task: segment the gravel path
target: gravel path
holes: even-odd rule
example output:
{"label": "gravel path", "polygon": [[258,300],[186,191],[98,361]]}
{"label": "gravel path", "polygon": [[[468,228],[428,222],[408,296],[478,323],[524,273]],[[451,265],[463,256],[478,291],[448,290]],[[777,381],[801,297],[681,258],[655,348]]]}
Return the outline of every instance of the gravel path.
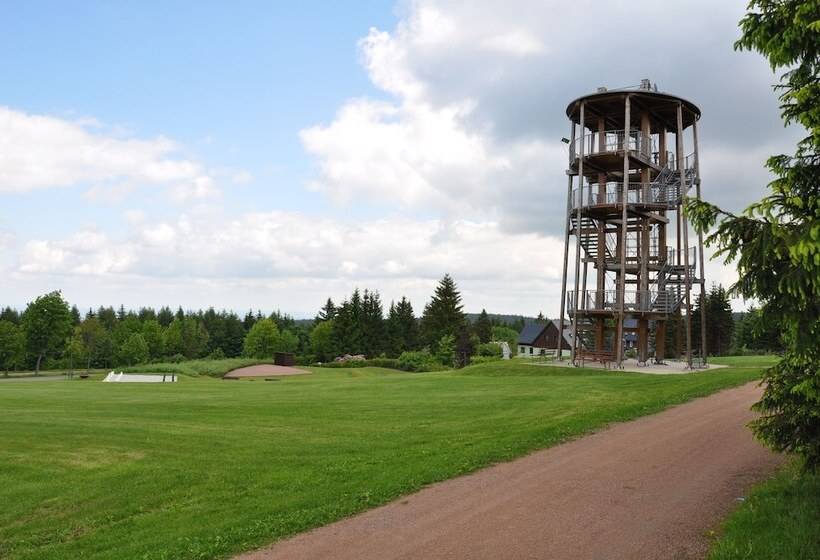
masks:
{"label": "gravel path", "polygon": [[241,560],[306,559],[362,560],[413,559],[654,559],[680,559],[703,558],[708,548],[707,530],[714,528],[753,484],[771,473],[784,459],[760,446],[745,425],[755,416],[748,409],[761,393],[755,382],[686,403],[654,415],[616,425],[592,435],[469,475],[439,483],[386,505],[278,543],[269,548],[239,556]]}

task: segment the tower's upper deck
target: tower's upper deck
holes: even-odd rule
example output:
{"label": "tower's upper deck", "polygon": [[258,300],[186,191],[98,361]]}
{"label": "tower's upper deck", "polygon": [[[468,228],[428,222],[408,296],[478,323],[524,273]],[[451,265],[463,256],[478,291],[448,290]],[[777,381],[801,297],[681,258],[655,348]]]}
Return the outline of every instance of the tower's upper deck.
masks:
{"label": "tower's upper deck", "polygon": [[657,86],[653,87],[645,79],[639,87],[610,90],[601,87],[597,92],[582,96],[574,100],[567,106],[566,114],[575,124],[580,124],[580,109],[582,100],[585,106],[585,128],[597,129],[599,120],[603,117],[606,130],[625,130],[624,116],[624,102],[626,95],[630,96],[631,109],[630,114],[631,127],[640,127],[642,113],[649,112],[650,134],[661,133],[663,128],[671,132],[677,129],[676,113],[678,104],[682,104],[682,117],[684,130],[701,117],[701,110],[693,103],[683,98],[668,93],[657,91]]}

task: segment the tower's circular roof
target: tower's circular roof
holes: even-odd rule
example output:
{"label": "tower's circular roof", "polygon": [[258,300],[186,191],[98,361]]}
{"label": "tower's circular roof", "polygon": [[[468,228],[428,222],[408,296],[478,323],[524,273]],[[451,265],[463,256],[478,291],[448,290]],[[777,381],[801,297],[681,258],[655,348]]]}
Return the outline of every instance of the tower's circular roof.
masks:
{"label": "tower's circular roof", "polygon": [[585,127],[595,124],[601,117],[605,118],[607,129],[624,129],[624,100],[626,95],[630,95],[631,109],[630,121],[632,125],[637,124],[642,110],[648,110],[652,116],[653,125],[665,124],[668,130],[677,129],[677,106],[680,102],[683,106],[682,117],[684,129],[688,127],[701,117],[701,111],[695,104],[683,98],[667,93],[644,89],[619,89],[601,91],[582,96],[574,100],[567,106],[566,114],[574,122],[580,125],[580,111],[581,101],[585,102]]}

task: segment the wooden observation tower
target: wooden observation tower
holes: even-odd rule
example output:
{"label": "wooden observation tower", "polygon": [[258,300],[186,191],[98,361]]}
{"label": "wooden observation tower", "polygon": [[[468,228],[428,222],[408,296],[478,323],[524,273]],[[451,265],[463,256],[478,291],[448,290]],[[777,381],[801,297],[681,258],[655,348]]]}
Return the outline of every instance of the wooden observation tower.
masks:
{"label": "wooden observation tower", "polygon": [[[700,358],[693,357],[691,324],[694,284],[704,293],[702,235],[697,235],[697,246],[690,246],[688,223],[682,207],[683,196],[700,196],[697,123],[701,113],[695,104],[676,96],[661,92],[646,79],[639,87],[614,90],[602,89],[572,101],[565,112],[571,121],[568,176],[567,209],[560,320],[559,324],[571,330],[571,359],[575,365],[592,360],[621,365],[624,359],[626,334],[634,345],[639,364],[660,363],[673,352],[668,345],[670,320],[676,319],[679,354],[683,354],[690,368],[705,363],[705,317],[701,316]],[[568,264],[571,238],[574,242],[574,285],[568,285]]]}

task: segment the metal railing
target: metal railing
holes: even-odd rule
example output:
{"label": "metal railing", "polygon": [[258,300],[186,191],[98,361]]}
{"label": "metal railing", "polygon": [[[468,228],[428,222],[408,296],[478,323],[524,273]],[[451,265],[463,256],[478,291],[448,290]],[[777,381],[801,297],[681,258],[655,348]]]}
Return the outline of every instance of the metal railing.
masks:
{"label": "metal railing", "polygon": [[[669,313],[675,310],[679,304],[680,290],[625,290],[624,295],[624,312],[644,312]],[[607,312],[616,312],[620,310],[620,298],[617,290],[588,290],[580,293],[580,304],[579,311]],[[576,310],[574,292],[569,292],[567,296],[567,305],[568,311],[573,314]]]}
{"label": "metal railing", "polygon": [[[628,183],[627,203],[633,205],[658,205],[668,207],[677,205],[680,200],[680,185],[670,185],[659,183],[632,183]],[[579,199],[579,189],[573,189],[572,193],[571,204],[572,209],[609,205],[620,204],[623,199],[623,184],[618,182],[609,182],[604,184],[581,187]]]}
{"label": "metal railing", "polygon": [[570,146],[570,162],[574,161],[580,153],[582,144],[585,156],[623,151],[627,150],[641,155],[649,160],[653,159],[653,154],[657,154],[656,140],[650,135],[644,134],[639,130],[632,129],[627,136],[625,129],[588,133],[576,139]]}
{"label": "metal railing", "polygon": [[[673,152],[668,152],[667,159],[667,166],[673,171],[678,171],[680,167],[676,157]],[[693,152],[685,156],[684,161],[684,169],[689,170],[693,170],[695,161],[695,153]]]}
{"label": "metal railing", "polygon": [[[686,259],[684,255],[685,249],[678,250],[673,247],[666,247],[665,264],[669,266],[685,266]],[[688,248],[689,253],[688,258],[689,266],[691,267],[696,265],[697,261],[697,247],[692,247]]]}

